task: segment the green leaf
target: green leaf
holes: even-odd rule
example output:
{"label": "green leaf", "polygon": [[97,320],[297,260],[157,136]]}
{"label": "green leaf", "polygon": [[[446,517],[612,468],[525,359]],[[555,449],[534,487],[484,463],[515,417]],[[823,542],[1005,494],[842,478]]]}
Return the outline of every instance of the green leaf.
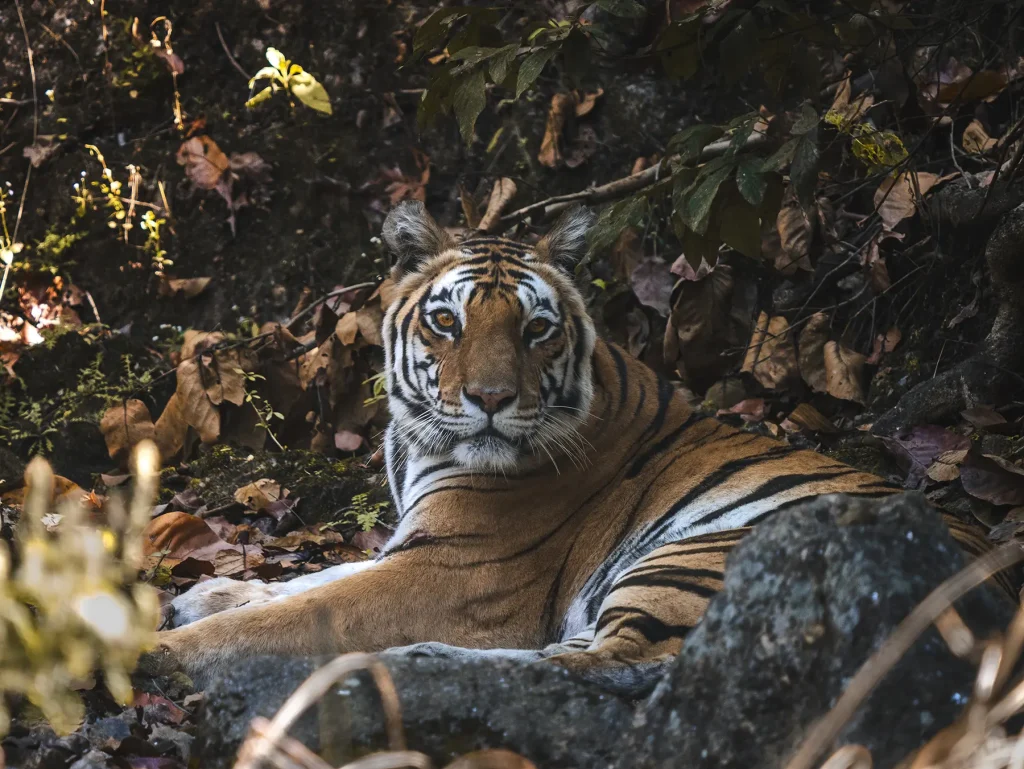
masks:
{"label": "green leaf", "polygon": [[479,69],[463,77],[454,88],[452,106],[459,124],[461,135],[467,146],[472,142],[476,120],[486,105],[485,76],[483,69]]}
{"label": "green leaf", "polygon": [[723,207],[718,217],[720,238],[729,246],[745,256],[755,259],[759,258],[761,254],[761,226],[758,212],[751,206],[741,200],[733,200],[727,206]]}
{"label": "green leaf", "polygon": [[252,88],[257,80],[264,79],[281,79],[281,75],[277,69],[273,67],[264,67],[259,70],[249,82],[249,87]]}
{"label": "green leaf", "polygon": [[752,64],[759,53],[759,37],[757,24],[752,13],[747,13],[723,39],[719,46],[719,66],[726,84],[730,85],[734,84],[749,71]]}
{"label": "green leaf", "polygon": [[590,73],[591,55],[590,40],[580,29],[574,27],[562,45],[562,53],[565,71],[572,82],[578,86],[583,79]]}
{"label": "green leaf", "polygon": [[330,115],[332,111],[329,97],[323,86],[313,76],[306,72],[301,72],[291,77],[289,81],[290,90],[299,100],[308,106],[320,112]]}
{"label": "green leaf", "polygon": [[528,54],[520,66],[517,80],[515,98],[518,99],[524,91],[531,87],[543,70],[545,66],[555,55],[557,48],[544,48]]}
{"label": "green leaf", "polygon": [[272,96],[273,90],[269,85],[244,103],[247,108],[251,108],[259,104],[268,100]]}
{"label": "green leaf", "polygon": [[723,129],[717,126],[706,124],[695,124],[681,131],[671,138],[668,144],[668,152],[679,155],[682,163],[689,163],[698,159],[705,146],[723,135]]}
{"label": "green leaf", "polygon": [[506,78],[509,68],[516,58],[519,48],[518,44],[510,44],[510,45],[500,48],[490,60],[488,67],[488,73],[491,81],[497,84],[501,84]]}
{"label": "green leaf", "polygon": [[449,108],[449,95],[455,83],[454,79],[449,75],[447,71],[442,69],[435,75],[420,102],[417,113],[417,124],[421,129],[432,123],[439,114],[447,114]]}
{"label": "green leaf", "polygon": [[666,27],[658,39],[655,50],[667,74],[671,77],[682,79],[688,79],[698,72],[703,48],[700,36],[700,19],[693,19],[682,22],[675,22]]}
{"label": "green leaf", "polygon": [[733,172],[733,166],[727,165],[718,168],[708,175],[690,196],[687,202],[687,213],[686,218],[688,226],[695,232],[702,235],[706,232],[711,211],[720,186]]}
{"label": "green leaf", "polygon": [[736,171],[736,183],[740,195],[753,206],[761,206],[767,186],[767,180],[763,174],[761,162],[755,159],[743,159],[738,165]]}
{"label": "green leaf", "polygon": [[287,69],[288,61],[280,51],[273,47],[268,47],[266,54],[266,58],[272,67],[283,74],[287,74]]}
{"label": "green leaf", "polygon": [[793,123],[791,130],[791,134],[795,135],[802,135],[806,134],[815,128],[820,120],[817,111],[811,104],[805,102],[800,106],[800,111]]}
{"label": "green leaf", "polygon": [[645,8],[634,0],[596,0],[595,5],[610,14],[616,16],[632,18],[642,18],[646,16],[647,12]]}
{"label": "green leaf", "polygon": [[814,202],[814,193],[817,185],[818,169],[820,158],[817,127],[801,137],[795,152],[790,170],[790,179],[796,191],[798,199],[805,208],[809,208]]}
{"label": "green leaf", "polygon": [[414,36],[413,47],[414,55],[419,55],[427,51],[432,50],[440,45],[444,39],[450,25],[460,17],[472,10],[464,7],[454,7],[450,8],[443,8],[430,15],[419,28]]}
{"label": "green leaf", "polygon": [[774,153],[763,161],[761,169],[766,172],[773,171],[780,171],[791,163],[794,154],[801,137],[795,137],[788,140]]}
{"label": "green leaf", "polygon": [[647,211],[647,200],[641,196],[623,199],[602,210],[596,222],[589,231],[587,237],[589,247],[586,261],[594,254],[610,246],[627,227],[637,225]]}
{"label": "green leaf", "polygon": [[[702,260],[706,260],[713,267],[717,261],[720,242],[716,239],[702,236],[686,228],[680,238],[683,253],[687,261],[695,271],[699,268]],[[671,303],[676,304],[675,297]],[[675,287],[672,293],[675,294]]]}

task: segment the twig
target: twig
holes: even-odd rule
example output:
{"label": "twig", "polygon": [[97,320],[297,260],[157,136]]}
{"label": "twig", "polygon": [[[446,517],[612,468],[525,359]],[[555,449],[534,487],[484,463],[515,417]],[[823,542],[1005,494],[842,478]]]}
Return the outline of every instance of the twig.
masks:
{"label": "twig", "polygon": [[996,573],[1023,560],[1024,552],[1018,543],[1011,542],[976,559],[970,565],[938,586],[905,618],[877,651],[863,664],[831,711],[814,725],[796,753],[787,765],[785,769],[810,769],[824,750],[835,738],[863,701],[927,628],[947,610],[952,603]]}
{"label": "twig", "polygon": [[239,64],[233,56],[225,40],[218,22],[215,22],[215,28],[222,47],[230,62],[233,66],[247,81],[251,79],[249,75],[245,71]]}
{"label": "twig", "polygon": [[375,282],[364,282],[333,291],[318,299],[308,305],[282,325],[290,330],[296,323],[314,310],[323,303],[333,298],[349,293],[369,288],[373,288],[379,285]]}
{"label": "twig", "polygon": [[973,189],[970,177],[966,174],[956,158],[956,150],[954,140],[954,130],[955,122],[951,122],[949,137],[951,159],[955,167],[960,173],[966,184],[969,190]]}
{"label": "twig", "polygon": [[[556,196],[531,204],[501,217],[501,224],[510,224],[538,211],[542,211],[545,216],[558,212],[574,202],[599,203],[615,199],[652,185],[659,180],[663,166],[678,156],[671,156],[636,174],[615,180],[606,184],[571,193]],[[727,138],[707,145],[700,155],[699,162],[704,162],[725,153],[732,144],[732,138]],[[761,133],[754,133],[749,136],[744,145],[744,149],[755,147],[766,140],[765,135]]]}

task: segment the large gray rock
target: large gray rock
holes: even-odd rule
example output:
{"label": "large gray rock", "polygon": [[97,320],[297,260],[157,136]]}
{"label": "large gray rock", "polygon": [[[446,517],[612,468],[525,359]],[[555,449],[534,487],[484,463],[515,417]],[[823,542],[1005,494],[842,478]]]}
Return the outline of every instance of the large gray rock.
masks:
{"label": "large gray rock", "polygon": [[[858,668],[921,599],[964,565],[962,557],[938,516],[917,494],[879,501],[829,497],[786,511],[759,527],[731,556],[723,592],[714,599],[702,624],[689,636],[683,652],[649,698],[635,705],[573,680],[566,673],[544,664],[522,667],[487,660],[468,664],[440,659],[388,660],[400,695],[409,746],[430,753],[441,765],[453,755],[482,747],[505,747],[521,753],[547,769],[576,766],[661,767],[780,767],[812,722],[828,711]],[[930,630],[898,664],[843,733],[840,742],[860,742],[872,749],[877,767],[890,767],[957,715],[970,690],[974,670],[951,655],[935,632]],[[202,766],[227,766],[252,715],[270,715],[315,665],[308,661],[256,660],[211,683],[196,749]],[[384,746],[380,701],[366,676],[356,676],[342,685],[293,733],[309,745],[339,755]],[[970,625],[983,634],[1006,625],[1013,611],[1010,602],[982,587],[958,606]]]}

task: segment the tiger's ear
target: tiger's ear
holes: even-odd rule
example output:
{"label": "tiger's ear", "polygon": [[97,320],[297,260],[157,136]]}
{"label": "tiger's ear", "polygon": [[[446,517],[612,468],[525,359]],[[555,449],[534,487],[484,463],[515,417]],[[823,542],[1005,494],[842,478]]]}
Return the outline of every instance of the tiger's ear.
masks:
{"label": "tiger's ear", "polygon": [[457,247],[455,241],[428,213],[424,204],[419,201],[403,201],[392,208],[383,225],[381,236],[395,257],[394,265],[399,274],[415,271],[422,263],[446,250]]}
{"label": "tiger's ear", "polygon": [[564,212],[551,229],[534,247],[539,258],[573,275],[576,266],[587,252],[586,236],[596,217],[590,210],[581,205],[577,205]]}

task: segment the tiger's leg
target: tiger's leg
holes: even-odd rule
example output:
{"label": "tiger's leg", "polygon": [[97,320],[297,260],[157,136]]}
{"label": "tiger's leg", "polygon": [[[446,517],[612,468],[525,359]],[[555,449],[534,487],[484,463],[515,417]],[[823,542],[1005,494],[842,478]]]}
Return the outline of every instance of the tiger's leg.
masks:
{"label": "tiger's leg", "polygon": [[649,553],[617,577],[600,608],[592,643],[583,651],[569,651],[550,657],[550,661],[569,669],[584,678],[612,690],[632,693],[647,688],[655,682],[667,664],[680,652],[686,635],[701,619],[711,598],[722,589],[726,557],[751,528],[744,528],[699,536],[665,545]]}

